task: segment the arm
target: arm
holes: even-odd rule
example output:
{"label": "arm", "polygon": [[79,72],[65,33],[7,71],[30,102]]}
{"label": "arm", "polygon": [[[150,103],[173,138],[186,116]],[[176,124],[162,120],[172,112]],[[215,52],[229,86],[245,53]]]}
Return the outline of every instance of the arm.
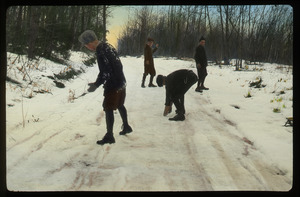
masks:
{"label": "arm", "polygon": [[199,60],[199,47],[197,47],[195,53],[194,58],[197,65],[200,61]]}
{"label": "arm", "polygon": [[165,116],[170,113],[171,113],[172,109],[172,103],[170,97],[169,91],[166,90],[166,98],[165,107],[164,111],[163,116]]}
{"label": "arm", "polygon": [[88,92],[93,92],[101,85],[106,83],[106,82],[110,77],[111,76],[109,72],[107,72],[100,70],[100,71],[95,82],[93,83],[89,83],[88,86],[89,84]]}
{"label": "arm", "polygon": [[166,93],[165,104],[166,106],[170,106],[171,102],[171,100],[169,90],[168,92],[166,88]]}
{"label": "arm", "polygon": [[98,63],[100,71],[98,75],[96,80],[95,85],[98,87],[103,84],[105,84],[107,80],[109,80],[112,74],[112,69],[108,62],[108,59],[106,57],[102,57],[100,61],[98,61]]}
{"label": "arm", "polygon": [[196,62],[197,67],[200,68],[201,66],[202,51],[201,49],[202,49],[199,45],[196,49],[196,50],[194,58]]}
{"label": "arm", "polygon": [[150,64],[151,50],[151,48],[147,46],[146,46],[144,50],[144,60],[146,65]]}
{"label": "arm", "polygon": [[100,85],[105,84],[107,80],[109,80],[112,74],[112,69],[109,63],[109,59],[106,57],[109,57],[108,53],[105,51],[108,51],[106,46],[104,46],[100,49],[102,50],[97,51],[97,60],[99,69],[99,73],[95,82],[93,83],[91,83],[87,84],[91,87],[87,90],[90,92],[92,92],[96,90]]}
{"label": "arm", "polygon": [[156,44],[155,48],[152,50],[152,54],[156,52],[158,48],[158,44]]}

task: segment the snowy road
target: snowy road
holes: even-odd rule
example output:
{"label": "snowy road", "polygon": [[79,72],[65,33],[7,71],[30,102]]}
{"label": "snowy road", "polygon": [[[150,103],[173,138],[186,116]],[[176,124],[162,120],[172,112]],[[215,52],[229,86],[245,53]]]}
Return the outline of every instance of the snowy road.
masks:
{"label": "snowy road", "polygon": [[[117,111],[115,117],[114,131],[116,144],[100,146],[96,144],[97,140],[102,138],[105,133],[105,118],[101,107],[104,89],[100,88],[95,92],[76,99],[72,103],[68,102],[69,90],[75,90],[77,96],[84,92],[88,81],[92,83],[98,72],[97,67],[91,68],[74,80],[67,83],[65,89],[57,89],[50,94],[38,95],[33,99],[26,99],[23,104],[29,121],[23,129],[21,116],[15,114],[20,111],[21,103],[7,110],[7,181],[8,189],[18,191],[120,191],[193,191],[248,190],[287,191],[292,186],[291,169],[282,169],[259,147],[245,136],[239,123],[228,118],[217,106],[213,97],[219,90],[223,82],[207,78],[207,85],[211,89],[201,94],[196,93],[193,86],[185,96],[186,108],[186,120],[182,122],[169,122],[168,118],[175,115],[174,111],[166,117],[162,117],[165,95],[164,88],[140,88],[142,73],[143,58],[124,58],[122,60],[127,81],[127,95],[125,105],[128,111],[129,122],[133,129],[133,133],[123,136],[118,136],[121,126],[121,119]],[[180,68],[180,64],[162,65],[160,61],[156,66],[158,74],[167,74],[176,69]],[[291,158],[292,152],[290,145],[288,154]]]}

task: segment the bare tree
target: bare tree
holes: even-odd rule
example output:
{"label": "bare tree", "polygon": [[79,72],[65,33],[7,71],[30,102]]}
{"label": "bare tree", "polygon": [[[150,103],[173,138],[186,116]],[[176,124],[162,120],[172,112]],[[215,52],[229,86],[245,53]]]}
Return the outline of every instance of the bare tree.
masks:
{"label": "bare tree", "polygon": [[166,7],[158,12],[153,12],[152,7],[145,7],[137,9],[120,38],[119,47],[123,54],[142,54],[142,47],[147,36],[151,36],[158,40],[161,48],[156,54],[160,55],[193,57],[195,48],[201,35],[206,36],[207,40],[206,50],[209,59],[219,61],[232,59],[237,59],[237,70],[242,66],[242,60],[280,62],[287,62],[292,63],[293,18],[292,7],[285,5],[245,5],[195,6],[173,6]]}

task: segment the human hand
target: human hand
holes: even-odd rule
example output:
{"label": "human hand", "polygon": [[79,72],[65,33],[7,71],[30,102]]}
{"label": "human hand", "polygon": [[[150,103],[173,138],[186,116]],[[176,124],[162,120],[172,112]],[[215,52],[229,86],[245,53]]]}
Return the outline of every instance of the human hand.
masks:
{"label": "human hand", "polygon": [[88,83],[89,87],[87,91],[89,92],[93,92],[97,89],[97,85],[96,87],[95,83],[89,83],[89,85]]}
{"label": "human hand", "polygon": [[156,44],[156,48],[158,48],[159,44]]}

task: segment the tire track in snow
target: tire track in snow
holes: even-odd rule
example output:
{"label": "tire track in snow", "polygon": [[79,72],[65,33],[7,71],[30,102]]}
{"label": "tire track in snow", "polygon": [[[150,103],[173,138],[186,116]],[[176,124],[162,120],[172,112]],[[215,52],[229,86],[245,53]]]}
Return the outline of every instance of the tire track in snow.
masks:
{"label": "tire track in snow", "polygon": [[[229,129],[235,130],[240,134],[238,127],[235,123],[230,120],[226,119],[226,117],[218,112],[212,115],[212,112],[208,112],[209,107],[204,107],[212,103],[204,98],[199,99],[199,96],[192,96],[192,99],[196,102],[200,103],[198,113],[193,114],[202,121],[209,123],[210,127],[212,128],[211,133],[203,132],[206,137],[218,156],[218,160],[221,161],[228,171],[228,176],[231,176],[232,183],[236,184],[232,188],[232,189],[247,190],[265,190],[269,191],[276,190],[288,190],[289,184],[290,184],[287,178],[283,176],[276,176],[276,174],[280,174],[280,170],[276,169],[265,160],[264,161],[255,159],[257,154],[257,149],[252,142],[250,144],[248,139],[244,137],[241,137],[231,132]],[[225,144],[222,142],[230,140],[232,144]],[[249,152],[244,153],[246,149],[248,152],[248,147],[250,147],[250,156],[248,156]],[[241,147],[237,150],[233,148]],[[218,115],[221,118],[217,118]]]}
{"label": "tire track in snow", "polygon": [[29,150],[29,152],[26,152],[28,153],[24,155],[12,164],[7,168],[7,173],[9,173],[13,168],[19,166],[17,165],[23,164],[21,163],[29,159],[29,157],[37,151],[38,151],[50,140],[64,131],[65,130],[61,130],[61,131],[56,132],[50,136],[39,143],[38,144],[36,147],[36,148]]}
{"label": "tire track in snow", "polygon": [[[224,147],[219,139],[226,141],[230,140],[235,147],[242,147],[243,145],[241,138],[228,132],[225,126],[228,122],[226,121],[222,121],[218,119],[208,112],[202,105],[204,103],[208,105],[209,101],[205,100],[201,102],[201,106],[199,112],[195,115],[204,122],[202,123],[210,126],[205,129],[209,129],[209,132],[202,132],[205,136],[208,141],[207,143],[210,147],[211,150],[209,152],[213,153],[212,158],[218,166],[215,171],[221,170],[220,174],[222,174],[223,178],[218,177],[220,180],[212,180],[213,185],[214,189],[228,189],[235,190],[244,188],[243,184],[246,180],[241,180],[240,177],[241,173],[240,166],[236,165],[237,164],[236,159],[232,155],[228,155],[227,152],[232,152],[231,147],[229,146]],[[212,177],[214,172],[210,170],[210,171],[208,175]],[[221,180],[226,181],[227,182],[223,184]],[[192,125],[194,123],[189,123]],[[231,126],[234,124],[230,124]]]}
{"label": "tire track in snow", "polygon": [[189,160],[193,167],[195,167],[197,170],[199,179],[201,183],[202,184],[200,185],[205,187],[200,189],[202,190],[212,190],[211,181],[209,177],[203,168],[200,162],[201,161],[198,161],[197,155],[198,153],[197,148],[194,142],[195,141],[191,139],[195,132],[194,128],[189,125],[192,125],[188,122],[190,121],[186,121],[184,126],[182,129],[183,131],[188,133],[184,138],[184,144],[188,152],[189,156]]}
{"label": "tire track in snow", "polygon": [[41,134],[40,133],[39,129],[38,131],[35,132],[30,136],[22,140],[18,141],[10,147],[8,148],[7,149],[7,153],[9,151],[16,146],[26,142],[27,141],[31,139],[37,135]]}

